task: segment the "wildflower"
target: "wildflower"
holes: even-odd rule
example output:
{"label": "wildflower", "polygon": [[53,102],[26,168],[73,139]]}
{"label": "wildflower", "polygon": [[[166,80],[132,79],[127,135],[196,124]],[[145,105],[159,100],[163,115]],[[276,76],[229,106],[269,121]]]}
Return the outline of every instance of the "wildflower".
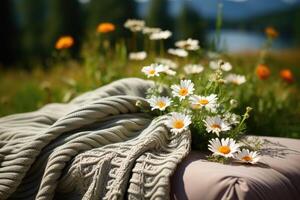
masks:
{"label": "wildflower", "polygon": [[228,71],[232,70],[232,66],[229,62],[225,62],[221,60],[218,61],[219,68],[220,68],[224,71]]}
{"label": "wildflower", "polygon": [[239,160],[239,161],[247,163],[256,164],[260,159],[260,158],[259,154],[255,151],[250,151],[247,149],[242,149],[242,151],[240,151],[235,155],[235,159]]}
{"label": "wildflower", "polygon": [[170,68],[168,65],[163,65],[162,63],[163,68],[162,72],[166,74],[171,76],[175,76],[176,75],[176,71],[175,71],[171,69]]}
{"label": "wildflower", "polygon": [[190,97],[190,100],[192,108],[195,109],[206,108],[208,110],[214,111],[216,109],[217,105],[217,99],[218,99],[216,94],[212,94],[208,96],[202,96],[194,95]]}
{"label": "wildflower", "polygon": [[225,138],[227,139],[222,138],[221,141],[217,138],[213,139],[212,138],[209,142],[208,148],[212,153],[213,151],[213,155],[217,155],[222,156],[227,158],[232,157],[234,157],[234,153],[238,152],[239,150],[240,145],[236,143],[236,141],[231,138]]}
{"label": "wildflower", "polygon": [[131,19],[129,19],[125,22],[124,27],[129,29],[133,32],[137,32],[142,31],[145,25],[145,21],[141,20]]}
{"label": "wildflower", "polygon": [[164,111],[169,105],[170,107],[171,102],[172,102],[170,98],[168,97],[153,97],[148,100],[147,100],[151,107],[152,107],[151,110],[158,109],[162,111]]}
{"label": "wildflower", "polygon": [[115,25],[111,23],[100,23],[97,27],[97,32],[100,33],[104,33],[113,32],[115,29]]}
{"label": "wildflower", "polygon": [[155,60],[156,62],[167,66],[172,69],[177,69],[178,67],[178,65],[176,63],[169,59],[161,58],[156,58]]}
{"label": "wildflower", "polygon": [[213,116],[215,117],[207,117],[205,118],[207,119],[203,120],[205,124],[206,128],[206,130],[208,133],[212,132],[216,134],[217,134],[218,137],[220,132],[221,132],[230,130],[231,128],[229,124],[223,120],[218,116]]}
{"label": "wildflower", "polygon": [[55,48],[59,50],[62,49],[67,49],[73,46],[74,42],[74,41],[73,37],[69,36],[63,36],[61,37],[56,41]]}
{"label": "wildflower", "polygon": [[214,70],[220,69],[219,68],[218,61],[210,61],[209,63],[209,67]]}
{"label": "wildflower", "polygon": [[226,112],[224,116],[224,120],[230,124],[235,125],[240,123],[241,118],[240,116],[233,113],[227,112]]}
{"label": "wildflower", "polygon": [[292,83],[294,81],[293,72],[292,74],[291,70],[288,69],[284,69],[280,71],[280,77],[285,81],[289,83]]}
{"label": "wildflower", "polygon": [[232,84],[240,85],[246,82],[246,80],[245,76],[241,75],[234,74],[230,74],[225,77],[225,82],[228,83],[234,83]]}
{"label": "wildflower", "polygon": [[210,51],[207,52],[207,57],[210,59],[216,59],[220,57],[220,55],[218,53]]}
{"label": "wildflower", "polygon": [[168,31],[170,30],[166,30],[164,31],[156,32],[151,34],[150,36],[150,40],[157,40],[168,39],[170,36],[171,38],[172,32]]}
{"label": "wildflower", "polygon": [[184,70],[186,74],[196,74],[201,73],[204,69],[204,67],[202,65],[198,64],[189,64],[184,66]]}
{"label": "wildflower", "polygon": [[188,56],[188,52],[186,50],[182,49],[168,49],[168,53],[179,57],[184,57]]}
{"label": "wildflower", "polygon": [[162,30],[160,28],[146,27],[144,27],[142,31],[143,34],[151,34],[160,32]]}
{"label": "wildflower", "polygon": [[159,76],[159,73],[163,71],[164,69],[162,65],[158,64],[150,64],[152,65],[143,67],[141,71],[146,75],[147,75],[148,78],[156,76]]}
{"label": "wildflower", "polygon": [[265,32],[267,36],[268,37],[273,39],[278,37],[279,33],[278,32],[275,28],[271,27],[267,27],[265,30]]}
{"label": "wildflower", "polygon": [[173,112],[175,113],[171,113],[171,115],[168,119],[165,124],[167,127],[171,129],[171,132],[176,134],[180,133],[188,128],[188,127],[191,123],[191,117],[187,115],[181,113]]}
{"label": "wildflower", "polygon": [[147,57],[147,53],[143,51],[139,52],[131,52],[129,55],[129,59],[132,60],[143,60]]}
{"label": "wildflower", "polygon": [[234,99],[231,99],[230,102],[230,106],[231,104],[232,108],[236,108],[238,105],[238,101]]}
{"label": "wildflower", "polygon": [[257,66],[256,71],[257,76],[262,80],[265,80],[269,78],[271,72],[270,71],[269,67],[263,64],[261,64]]}
{"label": "wildflower", "polygon": [[199,46],[199,42],[200,41],[196,40],[190,38],[186,40],[181,40],[176,42],[175,45],[177,47],[182,49],[194,51],[199,49],[200,48]]}
{"label": "wildflower", "polygon": [[191,80],[181,80],[180,83],[180,85],[172,85],[171,87],[173,96],[175,97],[177,96],[181,100],[186,99],[184,98],[192,94],[193,94],[194,88],[194,82],[193,84]]}

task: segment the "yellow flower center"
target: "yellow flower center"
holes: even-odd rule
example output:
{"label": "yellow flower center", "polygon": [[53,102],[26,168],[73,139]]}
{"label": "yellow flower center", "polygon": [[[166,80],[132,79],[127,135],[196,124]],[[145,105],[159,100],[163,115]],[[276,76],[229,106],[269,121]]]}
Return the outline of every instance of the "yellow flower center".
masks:
{"label": "yellow flower center", "polygon": [[214,124],[210,126],[213,128],[216,129],[221,129],[220,125],[216,124]]}
{"label": "yellow flower center", "polygon": [[176,120],[173,125],[174,128],[179,129],[183,128],[184,127],[184,123],[183,120]]}
{"label": "yellow flower center", "polygon": [[200,101],[199,99],[199,104],[203,105],[207,105],[209,102],[209,101],[205,99],[201,99]]}
{"label": "yellow flower center", "polygon": [[154,75],[156,71],[154,69],[150,69],[152,70],[149,70],[149,74],[153,75],[153,73]]}
{"label": "yellow flower center", "polygon": [[162,108],[166,106],[166,103],[162,101],[158,101],[156,105],[160,108]]}
{"label": "yellow flower center", "polygon": [[226,154],[230,153],[231,150],[230,149],[228,146],[220,146],[218,149],[218,151],[224,154]]}
{"label": "yellow flower center", "polygon": [[186,96],[188,93],[188,89],[186,88],[181,88],[179,91],[179,95],[182,96]]}
{"label": "yellow flower center", "polygon": [[252,160],[253,159],[249,156],[244,156],[242,159],[242,160],[247,161],[247,162]]}

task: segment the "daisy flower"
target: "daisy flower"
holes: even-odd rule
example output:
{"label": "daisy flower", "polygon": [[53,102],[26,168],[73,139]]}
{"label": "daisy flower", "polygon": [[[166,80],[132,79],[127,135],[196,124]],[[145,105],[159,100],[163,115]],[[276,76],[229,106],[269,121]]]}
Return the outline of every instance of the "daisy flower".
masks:
{"label": "daisy flower", "polygon": [[217,70],[219,68],[218,61],[210,61],[209,63],[209,67],[214,70]]}
{"label": "daisy flower", "polygon": [[206,127],[206,131],[209,133],[211,132],[217,134],[218,137],[219,135],[219,133],[223,131],[227,131],[231,129],[230,125],[225,121],[220,118],[220,116],[215,116],[213,117],[206,117],[206,119],[202,121],[204,121]]}
{"label": "daisy flower", "polygon": [[143,60],[147,57],[147,53],[143,51],[139,52],[131,52],[129,55],[129,59],[132,60]]}
{"label": "daisy flower", "polygon": [[181,80],[180,83],[180,85],[172,85],[171,87],[173,96],[175,97],[177,96],[181,100],[186,99],[184,98],[192,94],[193,94],[194,88],[194,82],[193,84],[191,80]]}
{"label": "daisy flower", "polygon": [[169,105],[170,107],[171,102],[172,102],[170,98],[168,97],[153,97],[147,100],[147,101],[150,105],[152,107],[151,110],[158,109],[162,111],[164,111]]}
{"label": "daisy flower", "polygon": [[216,109],[217,105],[217,99],[218,99],[216,94],[212,94],[208,96],[202,96],[194,95],[190,97],[190,99],[191,105],[193,109],[199,109],[203,107],[207,109],[208,110],[214,111]]}
{"label": "daisy flower", "polygon": [[169,66],[165,65],[163,65],[163,71],[162,72],[166,74],[171,76],[175,76],[176,75],[176,71],[175,71],[171,69],[170,68]]}
{"label": "daisy flower", "polygon": [[172,69],[177,69],[178,67],[178,65],[176,63],[169,59],[161,58],[156,58],[155,60],[156,62],[167,66]]}
{"label": "daisy flower", "polygon": [[150,36],[150,40],[158,40],[167,39],[172,36],[172,32],[168,30],[163,31],[157,32],[151,34]]}
{"label": "daisy flower", "polygon": [[201,73],[204,69],[204,67],[202,65],[198,64],[189,64],[184,66],[184,70],[186,74],[196,74]]}
{"label": "daisy flower", "polygon": [[234,125],[236,125],[240,123],[241,119],[242,118],[238,115],[233,113],[227,112],[226,112],[224,116],[224,120],[226,120],[229,124]]}
{"label": "daisy flower", "polygon": [[173,48],[169,49],[168,48],[168,53],[179,57],[184,57],[188,56],[188,52],[187,51],[183,49],[178,49],[180,48],[176,49],[171,49]]}
{"label": "daisy flower", "polygon": [[199,42],[200,41],[196,40],[190,38],[186,40],[181,40],[176,42],[175,45],[177,47],[182,49],[194,51],[199,49],[200,48],[199,46]]}
{"label": "daisy flower", "polygon": [[260,159],[260,158],[259,154],[255,151],[250,151],[247,149],[242,149],[242,151],[237,152],[236,156],[235,154],[235,159],[239,160],[239,161],[247,163],[256,164]]}
{"label": "daisy flower", "polygon": [[173,112],[175,113],[171,113],[171,115],[168,119],[165,124],[167,127],[171,129],[171,132],[176,134],[180,133],[188,128],[188,127],[191,123],[191,117],[187,115],[181,113]]}
{"label": "daisy flower", "polygon": [[147,34],[148,35],[153,33],[157,33],[161,31],[161,29],[160,28],[150,27],[144,27],[142,31],[143,34]]}
{"label": "daisy flower", "polygon": [[228,62],[219,61],[219,65],[222,70],[224,71],[228,71],[232,70],[232,65]]}
{"label": "daisy flower", "polygon": [[147,75],[148,79],[150,77],[159,76],[159,73],[163,71],[164,69],[164,67],[162,65],[158,64],[150,64],[152,65],[143,67],[141,71],[146,75]]}
{"label": "daisy flower", "polygon": [[246,82],[246,80],[245,76],[236,74],[230,74],[225,77],[225,82],[228,83],[232,83],[238,85],[240,85]]}
{"label": "daisy flower", "polygon": [[222,156],[227,158],[232,157],[234,157],[234,153],[238,152],[240,147],[239,144],[235,143],[237,142],[231,138],[225,138],[227,139],[222,138],[221,141],[217,138],[213,139],[212,138],[209,142],[208,148],[212,153],[213,151],[213,155],[217,155]]}
{"label": "daisy flower", "polygon": [[131,19],[129,19],[125,22],[124,27],[129,29],[133,32],[143,31],[141,30],[143,29],[145,25],[145,21],[141,20]]}

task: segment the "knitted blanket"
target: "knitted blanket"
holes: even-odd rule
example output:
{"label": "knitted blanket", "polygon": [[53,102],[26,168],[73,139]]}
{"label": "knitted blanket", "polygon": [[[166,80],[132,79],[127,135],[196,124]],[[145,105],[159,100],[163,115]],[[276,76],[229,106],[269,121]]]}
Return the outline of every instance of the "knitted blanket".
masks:
{"label": "knitted blanket", "polygon": [[37,111],[29,113],[11,115],[0,119],[0,199],[36,199],[40,200],[61,199],[169,199],[169,179],[178,164],[188,153],[190,149],[190,132],[186,131],[177,135],[171,134],[164,125],[166,117],[162,116],[154,119],[149,115],[141,112],[135,104],[137,100],[144,102],[145,92],[153,83],[135,78],[129,78],[114,82],[108,85],[82,95],[76,98],[67,104],[49,104]]}

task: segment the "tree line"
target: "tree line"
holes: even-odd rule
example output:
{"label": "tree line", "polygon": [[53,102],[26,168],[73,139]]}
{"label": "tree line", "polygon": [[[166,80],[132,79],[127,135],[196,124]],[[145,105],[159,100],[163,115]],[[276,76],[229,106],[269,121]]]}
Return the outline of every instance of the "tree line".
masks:
{"label": "tree line", "polygon": [[[44,61],[50,56],[54,49],[55,42],[61,35],[72,35],[76,42],[73,51],[73,56],[77,56],[81,46],[89,32],[95,31],[97,25],[101,22],[109,22],[113,23],[118,27],[123,27],[123,23],[129,18],[137,18],[137,4],[132,0],[92,0],[88,3],[83,4],[76,0],[22,0],[18,1],[6,0],[0,0],[0,22],[1,26],[0,33],[0,66],[14,66],[21,62],[23,66],[33,61]],[[200,15],[190,7],[187,3],[182,7],[178,16],[174,17],[170,16],[168,10],[168,0],[152,0],[150,4],[145,18],[147,25],[175,31],[178,38],[185,38],[190,37],[203,40],[203,21]],[[124,28],[119,28],[114,35],[117,37],[126,35]]]}

